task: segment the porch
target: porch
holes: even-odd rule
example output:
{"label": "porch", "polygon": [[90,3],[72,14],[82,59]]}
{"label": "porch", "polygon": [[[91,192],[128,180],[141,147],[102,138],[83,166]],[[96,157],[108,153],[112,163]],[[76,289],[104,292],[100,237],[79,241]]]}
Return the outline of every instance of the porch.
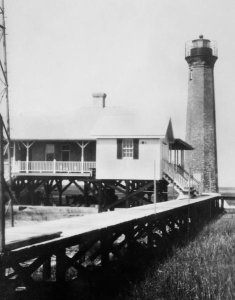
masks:
{"label": "porch", "polygon": [[199,194],[202,192],[201,187],[201,183],[199,178],[197,178],[198,173],[196,173],[191,169],[187,171],[185,169],[184,156],[185,158],[185,151],[189,151],[193,150],[193,147],[180,139],[174,139],[174,143],[170,143],[168,151],[163,152],[162,159],[162,177],[170,184],[172,184],[179,194],[188,194],[189,190],[194,190]]}
{"label": "porch", "polygon": [[52,161],[12,161],[12,175],[27,174],[31,174],[40,176],[45,174],[49,175],[50,174],[67,174],[65,175],[72,174],[78,176],[92,176],[94,171],[96,167],[96,161],[56,161],[55,159]]}

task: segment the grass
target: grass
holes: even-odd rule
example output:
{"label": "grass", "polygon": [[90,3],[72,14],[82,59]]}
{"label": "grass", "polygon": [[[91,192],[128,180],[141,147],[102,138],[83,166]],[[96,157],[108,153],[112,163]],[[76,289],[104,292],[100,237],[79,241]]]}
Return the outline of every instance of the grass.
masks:
{"label": "grass", "polygon": [[194,241],[190,242],[187,246],[180,248],[174,250],[174,255],[166,260],[162,263],[156,262],[150,267],[146,273],[145,279],[141,282],[134,284],[131,289],[131,296],[125,299],[145,300],[168,299],[235,299],[235,218],[228,218],[224,215],[222,218],[206,226]]}

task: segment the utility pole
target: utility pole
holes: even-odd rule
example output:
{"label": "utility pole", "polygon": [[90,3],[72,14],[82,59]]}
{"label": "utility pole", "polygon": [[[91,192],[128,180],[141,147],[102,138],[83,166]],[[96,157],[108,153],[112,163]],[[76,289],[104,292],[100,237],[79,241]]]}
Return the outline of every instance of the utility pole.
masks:
{"label": "utility pole", "polygon": [[[10,135],[10,123],[9,100],[8,81],[8,76],[7,61],[7,57],[6,34],[5,15],[5,11],[4,0],[2,0],[1,9],[2,21],[0,26],[2,31],[3,47],[3,54],[4,52],[3,59],[3,66],[2,71],[4,76],[5,82],[5,89],[6,107],[7,127],[8,134]],[[2,61],[1,64],[2,66]]]}
{"label": "utility pole", "polygon": [[[1,102],[4,101],[6,106],[6,118],[8,142],[7,145],[8,166],[8,170],[9,184],[11,187],[11,181],[12,177],[11,176],[11,166],[10,135],[10,118],[9,97],[8,72],[7,63],[7,54],[6,33],[5,13],[5,9],[4,0],[1,0],[0,15],[1,18],[0,23],[0,50],[2,53],[2,57],[0,57],[0,66],[1,70],[0,71],[1,75],[0,79],[3,86],[1,93]],[[10,199],[11,215],[11,225],[14,226],[13,202],[13,201],[14,200]]]}
{"label": "utility pole", "polygon": [[[3,152],[3,123],[1,115],[0,116],[0,258],[1,260],[1,255],[4,251],[5,245],[5,210],[4,195],[3,191],[4,181],[4,176],[3,178],[4,171]],[[1,266],[0,267],[0,273],[1,273]],[[1,278],[1,274],[0,274],[0,278]],[[1,265],[1,261],[0,264]]]}

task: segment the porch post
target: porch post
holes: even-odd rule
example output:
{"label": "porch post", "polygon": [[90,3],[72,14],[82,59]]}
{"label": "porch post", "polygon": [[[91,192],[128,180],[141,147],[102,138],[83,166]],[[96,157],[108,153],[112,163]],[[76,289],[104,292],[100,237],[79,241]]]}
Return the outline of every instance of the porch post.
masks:
{"label": "porch post", "polygon": [[84,150],[85,146],[84,148],[84,142],[82,142],[81,151],[81,165],[82,163],[81,168],[81,172],[84,173]]}
{"label": "porch post", "polygon": [[54,157],[53,164],[53,172],[55,175],[56,171],[56,159]]}
{"label": "porch post", "polygon": [[23,142],[21,143],[25,146],[26,150],[26,173],[30,172],[29,171],[29,150],[34,143],[33,141],[31,144],[28,142],[26,144]]}
{"label": "porch post", "polygon": [[81,149],[81,173],[84,173],[84,150],[89,143],[88,141],[85,145],[84,141],[82,141],[81,145],[78,141],[77,144]]}
{"label": "porch post", "polygon": [[181,150],[181,167],[184,168],[184,150]]}
{"label": "porch post", "polygon": [[29,144],[27,141],[26,148],[26,173],[28,173],[29,169]]}
{"label": "porch post", "polygon": [[173,162],[172,161],[172,156],[170,148],[169,150],[169,154],[168,152],[169,156],[169,163]]}

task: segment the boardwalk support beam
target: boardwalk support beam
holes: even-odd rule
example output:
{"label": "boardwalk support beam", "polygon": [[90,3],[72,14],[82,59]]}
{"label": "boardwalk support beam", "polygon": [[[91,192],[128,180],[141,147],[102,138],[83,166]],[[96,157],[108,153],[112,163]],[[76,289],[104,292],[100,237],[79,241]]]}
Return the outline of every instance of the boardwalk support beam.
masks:
{"label": "boardwalk support beam", "polygon": [[56,254],[56,278],[57,282],[64,282],[65,280],[66,266],[66,262],[65,249],[61,248]]}

